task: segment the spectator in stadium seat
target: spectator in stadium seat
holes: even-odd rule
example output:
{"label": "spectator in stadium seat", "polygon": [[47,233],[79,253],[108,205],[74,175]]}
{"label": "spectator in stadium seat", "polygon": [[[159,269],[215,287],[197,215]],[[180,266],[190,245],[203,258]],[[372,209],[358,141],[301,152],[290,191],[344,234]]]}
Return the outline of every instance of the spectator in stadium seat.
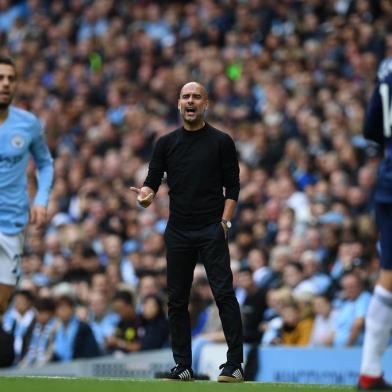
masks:
{"label": "spectator in stadium seat", "polygon": [[97,290],[89,292],[89,306],[88,311],[87,320],[94,334],[96,340],[102,352],[105,352],[106,348],[106,338],[113,335],[114,331],[119,320],[118,315],[113,312],[109,310],[108,299],[103,292]]}
{"label": "spectator in stadium seat", "polygon": [[267,288],[278,287],[282,285],[282,281],[283,273],[285,267],[291,260],[290,247],[285,245],[278,245],[271,248],[270,255],[269,264],[271,268],[271,276],[266,285]]}
{"label": "spectator in stadium seat", "polygon": [[116,292],[113,299],[113,306],[115,313],[119,316],[119,320],[114,331],[113,335],[106,338],[106,346],[108,351],[113,353],[118,352],[126,353],[139,351],[141,347],[140,333],[141,321],[135,310],[134,299],[132,293],[124,290],[121,290]]}
{"label": "spectator in stadium seat", "polygon": [[314,286],[315,290],[315,294],[323,294],[327,292],[331,285],[332,281],[330,277],[326,274],[321,271],[321,262],[320,258],[316,252],[308,250],[303,253],[300,258],[299,262],[303,266],[304,282],[309,282]]}
{"label": "spectator in stadium seat", "polygon": [[104,271],[99,271],[95,273],[94,273],[91,278],[91,291],[97,291],[101,293],[106,297],[104,298],[109,298],[110,291],[109,284],[108,276],[106,275]]}
{"label": "spectator in stadium seat", "polygon": [[266,293],[266,298],[267,308],[264,313],[263,318],[263,328],[262,326],[263,331],[266,330],[268,322],[279,316],[283,305],[290,303],[293,301],[292,291],[287,287],[281,287],[279,288],[273,288],[269,289]]}
{"label": "spectator in stadium seat", "polygon": [[58,327],[58,322],[55,318],[55,302],[50,298],[38,298],[34,304],[36,314],[34,322],[30,325],[30,337],[28,346],[25,354],[19,365],[22,367],[37,366],[41,366],[49,362],[53,358],[54,340],[55,334]]}
{"label": "spectator in stadium seat", "polygon": [[[146,274],[141,277],[140,278],[138,283],[137,290],[138,299],[140,302],[140,308],[142,308],[142,302],[143,304],[145,298],[150,295],[154,295],[158,294],[159,288],[158,288],[155,275],[151,272],[146,272]],[[138,307],[137,311],[141,310]]]}
{"label": "spectator in stadium seat", "polygon": [[298,262],[290,262],[284,267],[283,272],[283,284],[289,287],[292,291],[294,295],[299,295],[304,293],[317,294],[317,287],[315,282],[306,278],[304,274],[304,269],[302,265]]}
{"label": "spectator in stadium seat", "polygon": [[89,325],[79,320],[75,314],[75,302],[73,298],[67,295],[62,295],[56,301],[56,314],[60,321],[60,325],[57,330],[55,336],[54,345],[53,360],[58,361],[68,361],[79,358],[89,358],[96,357],[100,355],[99,347],[92,331]]}
{"label": "spectator in stadium seat", "polygon": [[313,323],[313,317],[307,317],[301,320],[300,308],[295,301],[290,301],[292,302],[283,304],[280,310],[280,317],[273,319],[268,323],[268,327],[263,338],[263,344],[268,345],[285,345],[304,346],[308,345],[311,335]]}
{"label": "spectator in stadium seat", "polygon": [[246,343],[259,344],[262,334],[259,327],[266,309],[266,290],[257,286],[252,277],[252,272],[249,268],[245,267],[239,270],[238,284],[245,292],[245,298],[241,305],[241,314],[243,325],[244,342]]}
{"label": "spectator in stadium seat", "polygon": [[342,288],[341,299],[341,303],[337,305],[337,314],[335,320],[335,332],[333,340],[333,346],[357,346],[363,343],[364,327],[364,323],[367,309],[370,301],[371,295],[370,293],[364,290],[363,283],[359,277],[359,276],[353,273],[347,273],[342,276],[340,283]]}
{"label": "spectator in stadium seat", "polygon": [[313,305],[315,316],[311,337],[309,343],[310,346],[331,346],[333,342],[333,339],[335,331],[336,319],[337,311],[332,308],[331,300],[325,295],[318,295],[314,298]]}
{"label": "spectator in stadium seat", "polygon": [[282,312],[281,310],[282,315],[283,323],[281,331],[281,344],[286,345],[304,346],[308,345],[310,338],[313,325],[313,318],[308,315],[301,317],[300,309],[297,303],[293,301],[293,303],[283,307]]}
{"label": "spectator in stadium seat", "polygon": [[249,252],[247,257],[248,265],[252,272],[253,279],[258,287],[265,287],[268,283],[272,276],[271,268],[268,265],[268,256],[266,251],[258,248],[252,248]]}
{"label": "spectator in stadium seat", "polygon": [[15,361],[18,362],[24,355],[28,346],[28,341],[30,337],[28,333],[30,326],[34,323],[35,314],[33,306],[34,297],[30,291],[22,289],[15,292],[14,294],[13,307],[4,315],[3,324],[5,330],[13,335],[14,339],[14,343]]}
{"label": "spectator in stadium seat", "polygon": [[169,333],[168,322],[162,299],[157,294],[150,294],[145,296],[142,303],[142,309],[141,319],[142,317],[140,336],[141,334],[141,343],[140,350],[146,350],[159,349],[168,345]]}

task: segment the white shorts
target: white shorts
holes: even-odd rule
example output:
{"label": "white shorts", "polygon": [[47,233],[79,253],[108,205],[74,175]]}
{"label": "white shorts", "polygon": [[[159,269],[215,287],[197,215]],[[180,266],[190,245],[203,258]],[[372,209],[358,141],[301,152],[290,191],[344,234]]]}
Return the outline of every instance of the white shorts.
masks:
{"label": "white shorts", "polygon": [[18,281],[20,274],[20,262],[23,250],[24,240],[24,233],[22,232],[15,235],[7,235],[0,232],[0,284],[12,285],[14,286]]}

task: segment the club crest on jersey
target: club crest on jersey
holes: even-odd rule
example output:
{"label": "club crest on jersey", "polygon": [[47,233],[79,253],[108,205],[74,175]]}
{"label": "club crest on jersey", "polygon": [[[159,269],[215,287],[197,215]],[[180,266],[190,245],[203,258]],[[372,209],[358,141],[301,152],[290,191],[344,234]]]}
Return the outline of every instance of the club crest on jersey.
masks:
{"label": "club crest on jersey", "polygon": [[25,143],[25,139],[20,135],[14,135],[11,139],[11,145],[15,148],[16,148],[20,149],[24,147]]}

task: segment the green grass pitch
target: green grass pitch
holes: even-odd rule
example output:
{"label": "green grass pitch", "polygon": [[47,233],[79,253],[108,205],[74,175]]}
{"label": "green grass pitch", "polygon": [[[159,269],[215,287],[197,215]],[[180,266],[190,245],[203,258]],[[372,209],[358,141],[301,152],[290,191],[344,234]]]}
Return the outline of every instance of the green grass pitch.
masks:
{"label": "green grass pitch", "polygon": [[341,392],[356,391],[353,386],[317,385],[311,385],[284,383],[271,383],[249,382],[238,384],[228,384],[218,383],[214,381],[205,381],[183,382],[156,380],[105,379],[91,378],[21,377],[0,377],[0,392],[11,392],[135,392],[210,392],[223,391],[246,392]]}

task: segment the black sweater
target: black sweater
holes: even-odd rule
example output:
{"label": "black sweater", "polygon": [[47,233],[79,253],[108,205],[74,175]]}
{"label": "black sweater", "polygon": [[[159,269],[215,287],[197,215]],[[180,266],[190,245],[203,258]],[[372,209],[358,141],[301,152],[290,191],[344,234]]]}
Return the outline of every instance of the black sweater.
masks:
{"label": "black sweater", "polygon": [[222,217],[225,198],[237,201],[240,187],[239,182],[239,169],[238,160],[234,143],[230,136],[206,124],[203,128],[197,131],[187,131],[182,127],[159,138],[155,146],[149,166],[149,172],[144,184],[157,192],[165,171],[167,175],[167,183],[169,188],[170,204],[170,214],[169,223],[183,229],[197,229],[219,221]]}

